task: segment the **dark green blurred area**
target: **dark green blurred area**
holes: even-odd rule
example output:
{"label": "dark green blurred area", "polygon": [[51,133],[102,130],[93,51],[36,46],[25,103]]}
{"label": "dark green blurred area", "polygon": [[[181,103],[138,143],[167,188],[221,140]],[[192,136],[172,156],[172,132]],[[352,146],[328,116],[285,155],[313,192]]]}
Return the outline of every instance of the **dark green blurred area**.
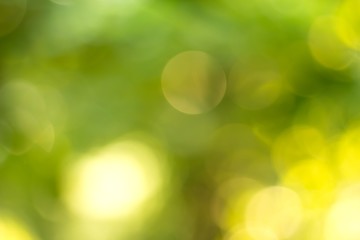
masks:
{"label": "dark green blurred area", "polygon": [[[342,191],[351,192],[352,199],[360,199],[358,190],[346,190],[360,181],[360,134],[359,125],[360,115],[359,60],[358,55],[360,38],[358,2],[354,0],[312,1],[255,0],[251,1],[219,0],[215,1],[113,0],[0,0],[0,239],[30,240],[41,239],[70,240],[74,239],[101,240],[123,239],[186,240],[225,240],[338,239],[356,239],[360,237],[359,231],[349,231],[339,223],[360,224],[360,217],[341,219],[349,212],[343,205]],[[94,170],[82,180],[82,168],[88,169],[86,163],[108,161],[108,155],[120,160],[125,153],[140,161],[133,166],[131,161],[108,167],[111,173],[123,175],[98,186],[106,173]],[[165,85],[171,77],[182,80],[188,68],[200,70],[178,86],[180,97]],[[115,193],[120,188],[120,196],[110,191],[109,198],[114,198],[114,202],[103,200],[109,192],[102,189],[108,182]],[[87,197],[104,194],[104,198],[92,200]],[[94,179],[93,192],[86,188]],[[111,203],[118,215],[111,216]],[[194,88],[191,81],[202,81]],[[360,213],[360,205],[351,205]],[[110,208],[102,208],[104,201]],[[301,210],[297,210],[299,198]],[[206,102],[198,105],[197,100]],[[285,209],[276,214],[277,209]]]}

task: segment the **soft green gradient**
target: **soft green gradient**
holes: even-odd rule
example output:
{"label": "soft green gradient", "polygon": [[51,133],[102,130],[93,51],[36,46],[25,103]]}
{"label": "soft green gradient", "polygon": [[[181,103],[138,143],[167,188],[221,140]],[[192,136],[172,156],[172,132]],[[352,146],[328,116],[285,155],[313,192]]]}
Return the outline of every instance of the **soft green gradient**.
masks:
{"label": "soft green gradient", "polygon": [[11,240],[317,240],[352,240],[360,238],[360,121],[359,2],[355,0],[312,1],[268,0],[239,1],[230,0],[0,0],[0,239]]}

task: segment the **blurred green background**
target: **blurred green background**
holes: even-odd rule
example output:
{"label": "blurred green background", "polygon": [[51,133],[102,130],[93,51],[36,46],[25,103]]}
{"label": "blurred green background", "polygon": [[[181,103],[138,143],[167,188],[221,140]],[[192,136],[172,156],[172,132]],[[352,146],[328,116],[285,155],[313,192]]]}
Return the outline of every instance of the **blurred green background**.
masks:
{"label": "blurred green background", "polygon": [[360,2],[356,0],[304,1],[267,0],[25,0],[0,0],[0,239],[9,240],[136,240],[304,240],[349,240],[360,239],[360,63],[358,54],[360,47]]}

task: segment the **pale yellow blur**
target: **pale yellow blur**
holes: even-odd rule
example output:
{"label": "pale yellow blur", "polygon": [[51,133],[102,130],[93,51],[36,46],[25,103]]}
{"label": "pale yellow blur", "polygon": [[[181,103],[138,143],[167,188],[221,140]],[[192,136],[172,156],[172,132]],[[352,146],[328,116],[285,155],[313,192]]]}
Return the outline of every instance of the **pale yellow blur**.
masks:
{"label": "pale yellow blur", "polygon": [[351,51],[341,40],[337,34],[335,28],[336,18],[329,16],[322,17],[318,17],[313,23],[310,29],[309,34],[309,44],[311,52],[313,56],[319,63],[328,68],[339,70],[346,68],[352,62],[354,55]]}
{"label": "pale yellow blur", "polygon": [[360,10],[359,12],[360,6],[360,2],[356,0],[346,0],[342,2],[342,3],[338,11],[336,22],[336,31],[339,36],[344,43],[349,47],[356,50],[359,50],[360,45]]}
{"label": "pale yellow blur", "polygon": [[327,145],[323,135],[319,130],[315,128],[310,126],[300,125],[294,125],[293,127],[287,130],[278,137],[275,142],[273,146],[272,154],[274,166],[280,173],[284,173],[284,171],[289,170],[292,166],[296,164],[300,161],[310,159],[321,159],[325,158],[326,154],[326,147]]}
{"label": "pale yellow blur", "polygon": [[255,240],[268,240],[285,239],[291,237],[298,229],[302,220],[303,211],[302,204],[299,197],[296,192],[292,191],[291,189],[279,186],[275,186],[266,188],[258,192],[251,200],[247,207],[246,216],[246,229],[253,238]]}
{"label": "pale yellow blur", "polygon": [[221,101],[225,93],[226,87],[226,77],[224,71],[214,58],[205,52],[197,51],[187,51],[179,54],[172,58],[166,65],[162,74],[162,89],[165,97],[170,104],[178,111],[188,114],[199,114],[209,111],[218,105]]}
{"label": "pale yellow blur", "polygon": [[236,104],[245,109],[252,110],[258,110],[269,106],[277,100],[282,90],[282,76],[276,68],[267,62],[263,63],[261,59],[244,65],[241,61],[233,66],[229,78],[229,92]]}
{"label": "pale yellow blur", "polygon": [[71,211],[81,217],[103,220],[109,220],[125,218],[139,211],[143,206],[155,193],[159,189],[160,183],[160,176],[159,163],[156,155],[149,147],[137,141],[126,140],[114,143],[86,156],[66,169],[64,184],[64,198],[65,202]]}
{"label": "pale yellow blur", "polygon": [[[254,238],[252,238],[246,230],[245,228],[239,228],[241,229],[236,229],[236,230],[229,233],[222,239],[224,240],[254,240]],[[265,238],[262,240],[268,240],[266,239],[272,240],[276,240],[276,238],[270,239],[272,238]]]}
{"label": "pale yellow blur", "polygon": [[7,240],[38,240],[33,235],[23,224],[16,220],[10,217],[5,216],[1,216],[3,217],[0,217],[0,239]]}
{"label": "pale yellow blur", "polygon": [[337,200],[334,204],[329,211],[325,224],[324,228],[324,232],[325,240],[356,240],[360,239],[360,189],[359,184],[349,187],[342,191]]}

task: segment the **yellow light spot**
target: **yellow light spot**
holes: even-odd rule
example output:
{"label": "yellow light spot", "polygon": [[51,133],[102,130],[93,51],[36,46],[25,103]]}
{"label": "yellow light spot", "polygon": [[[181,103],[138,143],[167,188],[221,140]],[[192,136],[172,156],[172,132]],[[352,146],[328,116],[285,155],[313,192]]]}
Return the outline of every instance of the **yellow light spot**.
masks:
{"label": "yellow light spot", "polygon": [[360,17],[359,12],[360,6],[360,2],[356,0],[345,0],[340,7],[337,15],[336,22],[336,29],[339,36],[345,44],[354,49],[359,51],[360,43]]}
{"label": "yellow light spot", "polygon": [[315,20],[310,30],[309,35],[309,45],[312,53],[315,59],[320,63],[326,67],[334,69],[339,70],[343,69],[349,65],[353,59],[353,55],[349,48],[344,44],[336,33],[335,26],[335,18],[327,16],[328,17],[320,17]]}
{"label": "yellow light spot", "polygon": [[27,0],[2,0],[0,3],[0,37],[4,36],[12,32],[19,26],[23,19],[26,11]]}
{"label": "yellow light spot", "polygon": [[234,65],[231,71],[229,79],[229,93],[237,104],[244,109],[255,110],[264,108],[274,103],[280,95],[282,88],[282,75],[270,64],[260,62],[263,60],[253,61],[255,65],[239,63]]}
{"label": "yellow light spot", "polygon": [[293,191],[284,187],[277,186],[266,188],[258,192],[251,200],[247,207],[246,216],[246,228],[250,235],[256,240],[269,240],[284,239],[290,237],[297,231],[302,219],[302,204],[297,194]]}
{"label": "yellow light spot", "polygon": [[93,219],[108,220],[126,217],[138,211],[143,205],[155,192],[159,186],[159,169],[157,165],[157,157],[151,149],[140,142],[132,141],[123,141],[111,145],[102,149],[91,155],[85,157],[78,162],[71,166],[65,174],[64,189],[64,199],[70,210],[82,217],[88,217]]}
{"label": "yellow light spot", "polygon": [[36,239],[31,233],[24,225],[12,218],[3,216],[1,217],[0,218],[0,239],[9,240],[34,240]]}
{"label": "yellow light spot", "polygon": [[339,240],[337,239],[346,240],[355,240],[360,239],[360,196],[359,185],[355,185],[357,186],[352,186],[345,190],[339,197],[338,201],[333,205],[328,214],[325,224],[325,240]]}
{"label": "yellow light spot", "polygon": [[302,126],[298,125],[293,127],[286,131],[277,138],[274,144],[272,154],[275,168],[281,173],[291,168],[295,164],[300,161],[309,159],[318,158],[323,158],[326,154],[326,143],[324,138],[320,131],[315,128],[308,126]]}
{"label": "yellow light spot", "polygon": [[[250,236],[250,235],[246,230],[241,228],[242,229],[238,229],[230,233],[226,236],[225,236],[224,240],[254,240],[254,238]],[[278,240],[278,238],[270,233],[260,229],[261,230],[257,231],[257,238],[255,239],[262,240]],[[256,231],[255,228],[254,231]]]}
{"label": "yellow light spot", "polygon": [[177,55],[170,60],[165,67],[162,74],[162,87],[166,100],[176,109],[184,113],[191,114],[199,114],[209,111],[219,104],[225,94],[226,86],[226,79],[225,74],[217,62],[209,55],[200,51],[187,51]]}
{"label": "yellow light spot", "polygon": [[335,179],[333,174],[331,170],[327,164],[323,161],[314,159],[302,161],[288,171],[283,178],[283,184],[287,186],[297,190],[297,192],[301,193],[301,196],[305,205],[310,208],[325,208],[329,203],[332,199],[332,193],[335,187]]}
{"label": "yellow light spot", "polygon": [[354,128],[351,128],[347,131],[345,133],[340,140],[338,144],[337,158],[338,164],[338,168],[343,178],[350,180],[359,180],[360,163],[359,158],[360,160],[360,150],[359,146],[360,142],[360,130],[359,126]]}

